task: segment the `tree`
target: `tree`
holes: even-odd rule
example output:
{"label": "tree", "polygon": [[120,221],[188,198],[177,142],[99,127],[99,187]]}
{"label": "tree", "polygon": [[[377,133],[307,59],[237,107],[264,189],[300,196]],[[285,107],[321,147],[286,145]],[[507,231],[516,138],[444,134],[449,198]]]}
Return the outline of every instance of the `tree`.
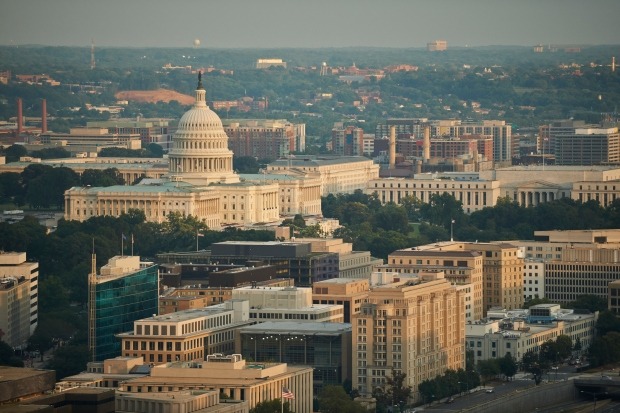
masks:
{"label": "tree", "polygon": [[392,376],[387,376],[385,384],[378,387],[373,390],[373,396],[381,406],[385,409],[389,406],[402,406],[406,405],[411,395],[412,390],[411,387],[405,384],[406,374],[392,370]]}
{"label": "tree", "polygon": [[547,298],[534,298],[529,300],[524,303],[523,308],[529,308],[535,305],[542,304],[548,304],[552,302]]}
{"label": "tree", "polygon": [[603,311],[607,309],[607,300],[598,296],[594,295],[579,295],[577,299],[573,301],[566,304],[564,308],[580,309],[584,309],[588,310],[592,312],[599,311]]}
{"label": "tree", "polygon": [[497,359],[490,359],[486,360],[479,360],[477,364],[477,371],[481,376],[484,382],[495,376],[500,373],[499,363]]}
{"label": "tree", "polygon": [[119,172],[117,168],[109,168],[104,170],[88,169],[84,170],[80,178],[82,186],[102,187],[106,187],[116,185],[125,185],[125,180]]}
{"label": "tree", "polygon": [[502,374],[510,379],[517,373],[518,369],[515,359],[509,354],[506,354],[505,356],[499,359],[499,367],[501,374]]}
{"label": "tree", "polygon": [[162,158],[164,154],[164,150],[162,146],[156,143],[149,143],[145,148],[150,158],[151,157],[158,158]]}
{"label": "tree", "polygon": [[620,321],[616,315],[612,312],[608,310],[600,312],[598,319],[596,323],[596,328],[597,336],[601,337],[604,336],[610,332],[620,332]]}
{"label": "tree", "polygon": [[5,342],[0,340],[0,365],[6,366],[19,367],[24,367],[24,363],[19,357],[15,356],[15,353],[12,347]]}
{"label": "tree", "polygon": [[9,162],[15,162],[19,161],[19,158],[27,155],[27,150],[23,145],[19,145],[15,144],[4,150],[4,154],[6,155],[6,161]]}
{"label": "tree", "polygon": [[556,348],[559,359],[565,359],[571,356],[572,352],[573,346],[572,340],[570,336],[564,334],[556,337]]}
{"label": "tree", "polygon": [[541,383],[543,375],[549,370],[549,365],[548,361],[540,357],[538,352],[531,350],[524,354],[522,361],[523,370],[532,374],[537,385]]}
{"label": "tree", "polygon": [[282,410],[281,399],[274,399],[266,401],[257,403],[254,408],[250,409],[250,413],[279,413],[282,411],[285,413],[295,413],[290,410],[290,404],[287,402],[285,402]]}
{"label": "tree", "polygon": [[462,204],[462,202],[456,200],[454,196],[445,192],[441,194],[432,194],[428,203],[423,204],[420,209],[421,214],[423,219],[427,220],[429,223],[442,226],[449,230],[452,220],[463,223],[464,219],[464,214]]}
{"label": "tree", "polygon": [[342,386],[325,386],[320,393],[318,397],[319,406],[322,413],[361,413],[365,412],[364,408],[349,397]]}
{"label": "tree", "polygon": [[381,208],[375,212],[373,221],[375,228],[380,228],[386,231],[391,231],[408,232],[408,219],[406,210],[400,206],[390,203]]}

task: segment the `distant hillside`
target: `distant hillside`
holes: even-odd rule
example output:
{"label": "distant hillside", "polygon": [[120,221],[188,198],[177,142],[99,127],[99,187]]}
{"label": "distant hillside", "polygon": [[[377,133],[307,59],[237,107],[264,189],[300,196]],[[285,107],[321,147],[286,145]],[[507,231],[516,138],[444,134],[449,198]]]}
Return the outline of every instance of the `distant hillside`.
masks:
{"label": "distant hillside", "polygon": [[182,105],[189,105],[194,102],[195,98],[191,96],[179,93],[175,91],[164,89],[159,89],[157,90],[142,90],[120,91],[115,94],[115,97],[119,100],[137,101],[140,102],[155,103],[162,101],[167,103],[174,100],[178,101]]}

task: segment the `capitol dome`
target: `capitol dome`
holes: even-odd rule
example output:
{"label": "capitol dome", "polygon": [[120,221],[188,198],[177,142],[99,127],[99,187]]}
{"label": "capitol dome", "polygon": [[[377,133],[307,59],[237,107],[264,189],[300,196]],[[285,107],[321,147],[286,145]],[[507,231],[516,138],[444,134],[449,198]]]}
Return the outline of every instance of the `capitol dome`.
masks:
{"label": "capitol dome", "polygon": [[183,115],[180,120],[172,142],[172,146],[169,152],[169,175],[175,179],[198,184],[223,183],[232,183],[239,182],[239,177],[233,171],[232,162],[233,152],[228,149],[228,137],[223,128],[221,120],[218,115],[209,108],[206,103],[206,92],[202,84],[201,73],[199,73],[198,84],[195,94],[196,99],[192,108]]}

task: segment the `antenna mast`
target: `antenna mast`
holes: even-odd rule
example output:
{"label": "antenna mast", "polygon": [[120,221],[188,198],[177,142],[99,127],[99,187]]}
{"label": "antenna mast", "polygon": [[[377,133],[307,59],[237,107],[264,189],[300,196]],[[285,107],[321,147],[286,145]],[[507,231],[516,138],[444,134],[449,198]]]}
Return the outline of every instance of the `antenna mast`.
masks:
{"label": "antenna mast", "polygon": [[94,39],[91,39],[91,57],[90,68],[91,70],[95,69],[96,65],[95,58],[95,50]]}
{"label": "antenna mast", "polygon": [[89,350],[91,354],[91,361],[96,361],[96,287],[96,255],[94,249],[94,238],[93,240],[93,250],[91,256],[91,270],[88,281],[89,295],[88,303],[89,321],[88,325],[89,331],[88,340]]}

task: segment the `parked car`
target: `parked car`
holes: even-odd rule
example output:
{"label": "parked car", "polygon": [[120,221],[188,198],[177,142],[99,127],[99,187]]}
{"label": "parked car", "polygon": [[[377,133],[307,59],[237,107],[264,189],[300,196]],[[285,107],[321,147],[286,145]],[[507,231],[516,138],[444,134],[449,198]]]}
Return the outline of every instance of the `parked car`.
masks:
{"label": "parked car", "polygon": [[494,393],[494,389],[492,388],[488,389],[486,389],[486,393]]}

